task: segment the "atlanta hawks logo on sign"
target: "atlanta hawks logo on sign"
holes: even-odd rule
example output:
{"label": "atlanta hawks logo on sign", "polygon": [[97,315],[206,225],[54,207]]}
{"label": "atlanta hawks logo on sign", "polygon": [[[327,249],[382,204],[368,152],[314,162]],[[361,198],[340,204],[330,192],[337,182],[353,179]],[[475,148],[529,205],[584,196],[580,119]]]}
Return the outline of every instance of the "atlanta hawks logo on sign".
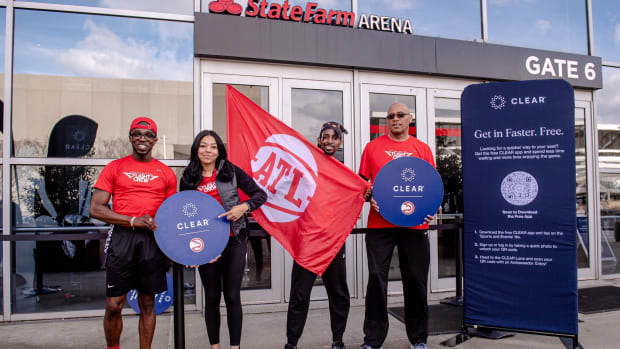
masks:
{"label": "atlanta hawks logo on sign", "polygon": [[202,251],[204,248],[204,243],[202,239],[198,238],[194,238],[192,239],[191,239],[189,244],[190,248],[192,251],[197,253]]}
{"label": "atlanta hawks logo on sign", "polygon": [[401,212],[406,215],[411,215],[415,210],[415,206],[412,202],[408,201],[401,203]]}
{"label": "atlanta hawks logo on sign", "polygon": [[262,208],[263,213],[273,222],[291,222],[299,218],[311,201],[317,187],[318,171],[316,162],[308,147],[295,137],[283,134],[276,134],[267,138],[264,143],[259,149],[251,163],[252,172],[256,183],[268,193],[268,199]]}

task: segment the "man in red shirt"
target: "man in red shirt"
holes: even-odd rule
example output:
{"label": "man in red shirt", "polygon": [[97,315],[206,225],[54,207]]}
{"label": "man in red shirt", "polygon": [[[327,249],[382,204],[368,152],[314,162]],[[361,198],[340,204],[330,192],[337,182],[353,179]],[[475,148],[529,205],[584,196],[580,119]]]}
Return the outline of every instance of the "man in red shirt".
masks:
{"label": "man in red shirt", "polygon": [[[154,306],[154,295],[167,289],[166,277],[167,259],[157,246],[153,233],[157,226],[153,218],[161,203],[168,197],[176,193],[177,182],[175,173],[167,166],[152,157],[152,149],[157,141],[157,127],[154,121],[145,117],[138,117],[131,123],[129,137],[133,150],[132,154],[109,163],[103,170],[96,183],[90,210],[91,217],[112,224],[106,243],[106,307],[104,319],[104,331],[108,348],[118,349],[122,327],[122,318],[121,313],[127,292],[133,289],[138,290],[138,303],[141,312],[139,323],[140,349],[150,348],[155,330],[156,318]],[[107,206],[112,196],[113,208]]]}
{"label": "man in red shirt", "polygon": [[[375,200],[371,198],[371,208],[368,218],[368,228],[397,228],[369,232],[365,236],[369,274],[365,303],[364,343],[360,349],[368,349],[381,348],[388,331],[387,296],[388,274],[394,248],[397,247],[404,294],[406,331],[412,349],[427,349],[426,343],[428,332],[427,284],[430,256],[430,251],[427,228],[432,216],[425,217],[425,223],[412,229],[395,226],[384,219],[379,213],[379,208]],[[388,133],[368,143],[363,151],[359,173],[364,178],[373,182],[380,169],[391,160],[406,156],[412,156],[420,158],[435,166],[433,154],[428,145],[409,135],[409,127],[412,117],[407,106],[401,102],[390,105],[387,113]]]}

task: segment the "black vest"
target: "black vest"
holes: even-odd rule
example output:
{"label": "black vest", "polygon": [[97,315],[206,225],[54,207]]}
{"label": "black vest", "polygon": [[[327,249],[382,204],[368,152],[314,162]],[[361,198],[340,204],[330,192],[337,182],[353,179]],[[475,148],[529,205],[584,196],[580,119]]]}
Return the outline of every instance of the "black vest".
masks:
{"label": "black vest", "polygon": [[[226,160],[221,159],[219,164],[216,177],[216,187],[225,210],[228,211],[234,206],[242,203],[239,197],[235,170],[233,164],[229,163],[232,168],[232,178],[230,181],[226,182],[220,180],[221,170]],[[248,234],[248,225],[246,216],[244,215],[236,221],[230,221],[232,231],[236,239],[238,240],[247,238]]]}

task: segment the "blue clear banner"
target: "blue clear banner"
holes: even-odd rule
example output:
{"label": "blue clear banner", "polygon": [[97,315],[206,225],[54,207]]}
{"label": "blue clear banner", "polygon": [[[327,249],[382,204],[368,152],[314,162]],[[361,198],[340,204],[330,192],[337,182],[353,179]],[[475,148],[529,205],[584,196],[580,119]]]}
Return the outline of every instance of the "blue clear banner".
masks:
{"label": "blue clear banner", "polygon": [[572,87],[563,80],[539,80],[529,81],[469,85],[462,94],[462,128],[464,219],[464,322],[468,324],[565,334],[577,334],[577,293],[575,141],[574,93]]}

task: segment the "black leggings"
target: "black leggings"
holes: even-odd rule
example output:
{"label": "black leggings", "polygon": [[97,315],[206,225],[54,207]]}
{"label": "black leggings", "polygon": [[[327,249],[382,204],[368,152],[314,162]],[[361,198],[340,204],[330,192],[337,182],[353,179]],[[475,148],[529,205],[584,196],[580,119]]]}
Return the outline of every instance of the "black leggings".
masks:
{"label": "black leggings", "polygon": [[230,237],[229,241],[220,258],[214,263],[199,266],[199,271],[205,293],[205,322],[210,343],[213,345],[220,343],[219,333],[220,327],[220,310],[219,308],[222,290],[224,294],[224,298],[227,310],[227,320],[230,337],[230,346],[236,346],[240,345],[241,332],[242,326],[242,312],[240,294],[241,284],[246,260],[247,246],[247,239],[240,239],[240,243],[235,237]]}

